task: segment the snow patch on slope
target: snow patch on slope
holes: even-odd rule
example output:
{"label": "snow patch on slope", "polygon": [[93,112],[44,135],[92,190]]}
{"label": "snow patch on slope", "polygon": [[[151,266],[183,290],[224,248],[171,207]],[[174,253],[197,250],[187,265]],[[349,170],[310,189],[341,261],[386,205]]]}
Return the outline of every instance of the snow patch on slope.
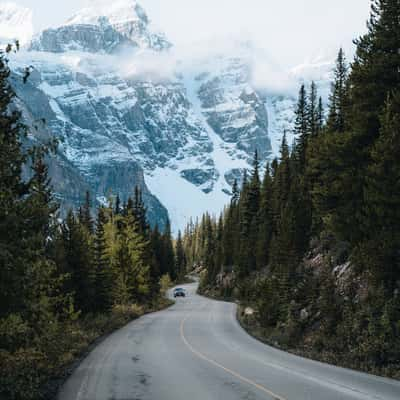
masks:
{"label": "snow patch on slope", "polygon": [[295,118],[295,111],[296,102],[295,98],[275,96],[277,97],[270,96],[266,99],[265,104],[268,115],[268,131],[272,147],[272,152],[275,157],[279,155],[283,134],[286,133],[287,142],[291,146],[296,138],[293,132],[293,122]]}
{"label": "snow patch on slope", "polygon": [[86,24],[95,25],[99,23],[100,18],[106,17],[111,24],[122,24],[128,22],[139,20],[148,21],[146,13],[135,0],[115,0],[111,1],[99,0],[93,0],[90,6],[84,8],[67,21],[67,25],[80,24]]}
{"label": "snow patch on slope", "polygon": [[191,218],[199,218],[206,212],[218,215],[229,201],[231,188],[225,177],[232,169],[251,168],[246,160],[248,156],[235,148],[235,144],[231,144],[224,141],[215,132],[207,122],[198,94],[201,83],[194,75],[188,75],[183,78],[188,100],[191,104],[197,124],[200,124],[212,145],[212,150],[209,155],[213,162],[216,175],[212,190],[208,193],[203,192],[202,187],[194,185],[182,177],[181,172],[186,169],[199,167],[198,161],[185,158],[179,161],[174,159],[174,168],[158,168],[153,171],[148,171],[145,177],[146,183],[152,193],[165,205],[169,212],[173,231],[175,235],[179,229],[183,230]]}
{"label": "snow patch on slope", "polygon": [[206,212],[218,214],[229,201],[229,197],[221,191],[215,190],[208,195],[195,186],[181,177],[179,171],[170,169],[157,168],[155,171],[146,174],[145,179],[146,183],[150,190],[162,203],[169,211],[173,233],[176,234],[179,229],[183,230],[191,218],[199,217]]}

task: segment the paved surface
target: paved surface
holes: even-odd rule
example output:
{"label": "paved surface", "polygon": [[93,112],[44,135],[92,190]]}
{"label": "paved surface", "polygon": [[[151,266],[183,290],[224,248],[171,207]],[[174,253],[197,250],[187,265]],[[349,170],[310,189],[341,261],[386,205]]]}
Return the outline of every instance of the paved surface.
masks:
{"label": "paved surface", "polygon": [[142,317],[110,336],[91,352],[66,383],[60,393],[59,400],[249,400],[267,399],[282,400],[368,400],[400,400],[400,382],[343,369],[308,360],[268,347],[246,334],[235,319],[236,305],[229,303],[212,301],[195,294],[196,284],[185,285],[189,297],[178,298],[176,304],[169,309]]}

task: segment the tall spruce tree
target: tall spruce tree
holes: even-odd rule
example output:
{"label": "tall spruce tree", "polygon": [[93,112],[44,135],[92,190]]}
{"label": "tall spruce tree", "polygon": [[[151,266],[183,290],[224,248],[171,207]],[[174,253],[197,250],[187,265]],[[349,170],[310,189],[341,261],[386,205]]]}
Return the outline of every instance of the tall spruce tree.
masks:
{"label": "tall spruce tree", "polygon": [[368,25],[368,32],[356,41],[357,49],[350,76],[352,115],[351,121],[352,129],[363,137],[362,143],[368,144],[378,136],[380,125],[380,116],[389,92],[400,85],[400,55],[399,51],[400,35],[400,9],[398,0],[372,0],[371,15]]}
{"label": "tall spruce tree", "polygon": [[307,133],[309,137],[313,137],[317,135],[319,130],[318,107],[318,92],[317,87],[314,81],[311,84],[307,106]]}
{"label": "tall spruce tree", "polygon": [[70,277],[70,283],[67,289],[75,294],[74,296],[76,308],[85,312],[90,312],[95,310],[95,306],[94,302],[95,298],[96,268],[94,261],[94,252],[92,238],[85,225],[81,223],[79,218],[75,217],[74,212],[70,210],[62,225],[62,238],[64,245],[65,262],[66,270]]}
{"label": "tall spruce tree", "polygon": [[177,272],[175,269],[175,258],[173,246],[170,222],[168,221],[164,232],[162,236],[162,255],[163,253],[162,259],[162,263],[161,270],[162,274],[169,274],[170,278],[174,281],[177,277]]}
{"label": "tall spruce tree", "polygon": [[347,124],[347,119],[346,115],[348,112],[349,101],[348,84],[348,67],[343,49],[341,48],[338,53],[334,75],[334,81],[332,84],[331,93],[329,99],[329,113],[327,123],[327,129],[331,132],[336,132],[343,133]]}
{"label": "tall spruce tree", "polygon": [[222,241],[223,242],[222,251],[223,251],[222,258],[222,266],[227,270],[231,272],[237,258],[238,247],[239,247],[238,243],[239,239],[238,235],[239,231],[239,209],[238,205],[240,194],[238,189],[237,180],[235,179],[232,190],[232,195],[230,205],[225,211],[224,216],[224,225]]}
{"label": "tall spruce tree", "polygon": [[218,272],[218,268],[215,262],[216,248],[215,234],[214,229],[210,215],[206,214],[204,222],[204,247],[203,262],[205,267],[207,271],[206,280],[207,285],[214,285],[216,277]]}
{"label": "tall spruce tree", "polygon": [[267,266],[269,261],[269,254],[270,244],[274,230],[273,219],[273,211],[272,207],[273,203],[273,183],[269,163],[267,163],[261,188],[261,197],[259,215],[258,222],[259,220],[259,228],[257,240],[257,247],[256,251],[257,259],[257,268],[260,269]]}
{"label": "tall spruce tree", "polygon": [[[305,161],[307,145],[309,134],[309,107],[307,99],[307,94],[304,83],[300,89],[299,93],[297,106],[295,112],[296,117],[295,122],[294,134],[296,135],[298,143],[297,145],[299,165],[299,169],[303,170],[305,165]],[[286,135],[285,140],[286,142]]]}
{"label": "tall spruce tree", "polygon": [[372,161],[368,168],[364,192],[365,204],[365,211],[363,220],[364,232],[364,252],[366,260],[366,266],[372,271],[375,283],[384,282],[385,286],[394,291],[395,283],[400,277],[400,256],[398,251],[400,244],[400,121],[400,92],[399,90],[389,97],[381,121],[381,128],[380,135],[371,152]]}
{"label": "tall spruce tree", "polygon": [[142,190],[137,186],[136,185],[135,190],[133,204],[133,212],[137,219],[139,223],[139,227],[141,231],[142,234],[147,235],[149,230],[149,224],[148,226],[146,215],[147,211],[143,201]]}
{"label": "tall spruce tree", "polygon": [[113,282],[113,275],[110,264],[107,259],[106,254],[106,246],[107,246],[104,228],[108,221],[108,210],[104,207],[99,207],[96,224],[96,228],[94,242],[94,247],[95,267],[96,271],[95,276],[95,286],[96,296],[95,307],[96,311],[107,311],[111,308],[113,301],[111,294]]}
{"label": "tall spruce tree", "polygon": [[121,212],[121,200],[119,194],[117,194],[115,202],[115,208],[114,206],[115,210],[114,211],[116,215],[119,215]]}
{"label": "tall spruce tree", "polygon": [[[146,236],[141,233],[141,224],[134,212],[129,210],[123,220],[122,227],[118,236],[118,263],[117,267],[119,275],[119,283],[123,285],[123,290],[127,290],[129,302],[143,302],[148,296],[150,289],[150,266],[148,263],[147,251],[148,247],[148,240]],[[119,289],[117,285],[116,291]]]}
{"label": "tall spruce tree", "polygon": [[21,140],[26,134],[26,129],[21,122],[21,116],[19,112],[10,110],[15,94],[9,83],[10,72],[5,54],[0,54],[0,244],[0,316],[5,315],[10,312],[19,310],[22,306],[23,298],[22,299],[23,278],[25,267],[25,246],[21,246],[27,238],[23,228],[24,220],[21,213],[24,208],[24,199],[29,191],[29,186],[24,183],[21,178],[22,168],[26,158],[21,146]]}
{"label": "tall spruce tree", "polygon": [[222,271],[223,265],[223,257],[224,253],[223,248],[224,226],[223,214],[221,213],[217,222],[216,227],[215,241],[216,241],[215,263],[217,273]]}
{"label": "tall spruce tree", "polygon": [[322,97],[320,96],[318,101],[317,118],[317,134],[320,134],[323,130],[325,122],[325,114],[323,102]]}
{"label": "tall spruce tree", "polygon": [[250,179],[242,191],[240,209],[240,240],[239,271],[240,271],[239,275],[245,275],[256,268],[256,248],[258,223],[257,221],[260,205],[260,187],[259,164],[258,153],[256,149],[253,160],[253,168]]}
{"label": "tall spruce tree", "polygon": [[180,232],[179,230],[178,235],[176,242],[175,251],[175,269],[179,278],[183,279],[186,273],[186,258],[184,250],[181,231]]}
{"label": "tall spruce tree", "polygon": [[94,230],[94,225],[91,213],[91,209],[92,205],[91,203],[90,192],[86,191],[84,204],[80,207],[79,212],[79,219],[81,224],[92,234]]}

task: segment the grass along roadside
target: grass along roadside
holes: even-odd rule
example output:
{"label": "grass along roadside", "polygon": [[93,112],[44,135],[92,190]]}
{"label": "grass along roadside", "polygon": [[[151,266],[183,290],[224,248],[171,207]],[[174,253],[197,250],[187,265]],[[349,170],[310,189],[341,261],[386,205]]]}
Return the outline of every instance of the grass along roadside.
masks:
{"label": "grass along roadside", "polygon": [[0,400],[50,400],[55,399],[58,391],[61,386],[79,364],[89,353],[92,349],[111,333],[121,328],[130,322],[148,313],[154,312],[168,307],[174,303],[173,301],[161,296],[146,306],[134,304],[125,306],[116,306],[107,314],[87,315],[74,321],[50,328],[46,336],[39,339],[40,343],[36,342],[11,353],[0,349]]}

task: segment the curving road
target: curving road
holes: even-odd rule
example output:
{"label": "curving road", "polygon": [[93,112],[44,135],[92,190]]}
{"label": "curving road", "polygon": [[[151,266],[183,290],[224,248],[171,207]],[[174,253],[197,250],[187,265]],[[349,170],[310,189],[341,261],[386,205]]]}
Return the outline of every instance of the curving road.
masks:
{"label": "curving road", "polygon": [[260,399],[277,400],[400,400],[400,382],[331,366],[301,358],[269,347],[250,337],[239,325],[235,317],[236,306],[230,303],[213,301],[195,294],[197,284],[184,285],[189,295],[184,299],[179,298],[174,306],[166,310],[145,316],[133,322],[110,336],[94,349],[75,371],[59,393],[59,400],[254,400]]}

